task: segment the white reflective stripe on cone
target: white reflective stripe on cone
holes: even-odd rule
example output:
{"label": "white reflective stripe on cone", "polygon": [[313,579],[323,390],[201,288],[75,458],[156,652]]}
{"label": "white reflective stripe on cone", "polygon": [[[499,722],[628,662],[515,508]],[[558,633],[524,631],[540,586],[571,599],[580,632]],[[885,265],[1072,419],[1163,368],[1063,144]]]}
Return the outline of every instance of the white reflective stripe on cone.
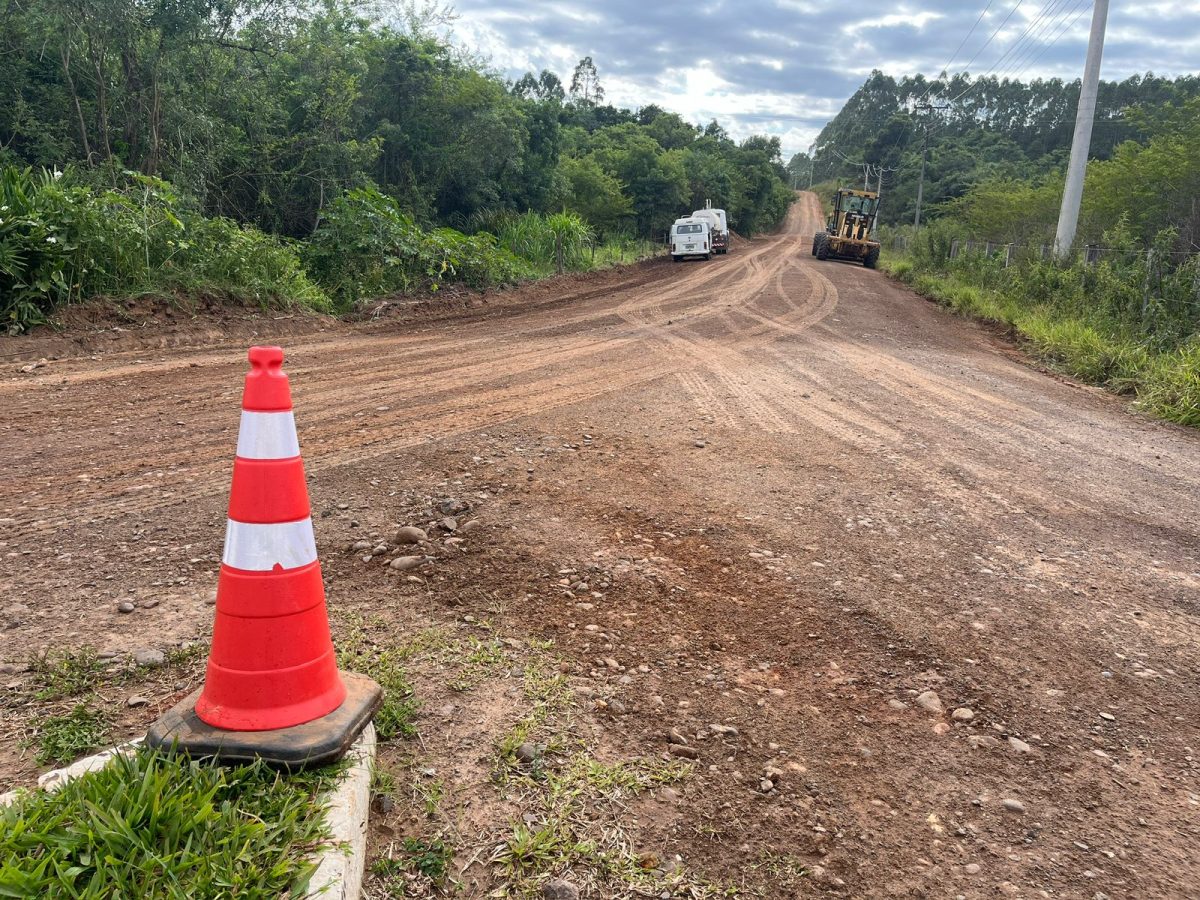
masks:
{"label": "white reflective stripe on cone", "polygon": [[236,455],[245,459],[286,459],[300,456],[293,412],[254,412],[242,410]]}
{"label": "white reflective stripe on cone", "polygon": [[318,560],[311,517],[300,521],[274,524],[250,524],[228,519],[223,556],[223,563],[234,568],[249,571],[270,571],[277,565],[285,569],[299,568]]}

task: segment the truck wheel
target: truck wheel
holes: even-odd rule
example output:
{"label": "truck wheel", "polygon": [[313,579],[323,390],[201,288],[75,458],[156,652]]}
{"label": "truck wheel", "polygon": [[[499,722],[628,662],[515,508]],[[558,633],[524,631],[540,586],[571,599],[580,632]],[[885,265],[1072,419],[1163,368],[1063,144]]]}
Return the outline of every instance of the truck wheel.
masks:
{"label": "truck wheel", "polygon": [[880,247],[876,246],[869,249],[868,253],[864,258],[863,263],[864,267],[870,269],[876,269],[880,254]]}
{"label": "truck wheel", "polygon": [[816,256],[818,252],[818,246],[820,238],[826,233],[824,232],[819,232],[814,235],[812,247],[812,255]]}
{"label": "truck wheel", "polygon": [[707,261],[711,261],[713,255],[711,252],[704,255],[704,259]]}
{"label": "truck wheel", "polygon": [[817,259],[823,261],[829,259],[829,238],[827,234],[822,233],[817,236],[816,240],[815,255]]}
{"label": "truck wheel", "polygon": [[671,258],[673,263],[679,263],[681,259],[681,257],[677,255],[672,254]]}

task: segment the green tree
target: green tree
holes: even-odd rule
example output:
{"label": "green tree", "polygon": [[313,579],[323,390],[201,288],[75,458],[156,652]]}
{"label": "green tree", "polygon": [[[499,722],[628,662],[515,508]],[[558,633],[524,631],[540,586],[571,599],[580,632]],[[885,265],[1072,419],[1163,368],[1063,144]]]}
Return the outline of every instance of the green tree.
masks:
{"label": "green tree", "polygon": [[577,213],[594,226],[602,237],[620,231],[633,223],[633,204],[625,194],[621,182],[614,176],[605,171],[591,155],[582,158],[566,159],[561,162],[561,171],[565,184],[564,201],[567,208]]}
{"label": "green tree", "polygon": [[573,73],[570,88],[570,94],[573,102],[586,106],[596,106],[602,102],[605,95],[604,90],[599,81],[598,72],[591,56],[586,56],[579,61]]}

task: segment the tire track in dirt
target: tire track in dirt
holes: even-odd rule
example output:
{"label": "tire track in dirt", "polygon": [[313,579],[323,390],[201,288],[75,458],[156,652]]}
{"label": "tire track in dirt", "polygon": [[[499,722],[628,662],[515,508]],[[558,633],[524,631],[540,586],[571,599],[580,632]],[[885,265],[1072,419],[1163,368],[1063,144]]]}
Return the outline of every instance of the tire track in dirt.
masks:
{"label": "tire track in dirt", "polygon": [[[308,466],[313,473],[518,417],[532,408],[550,409],[616,393],[701,363],[721,366],[715,377],[761,422],[775,430],[786,430],[786,422],[733,372],[743,361],[737,353],[666,333],[653,320],[671,313],[689,315],[693,328],[721,313],[721,301],[747,304],[777,275],[777,290],[788,309],[793,307],[781,286],[787,251],[795,239],[786,233],[733,258],[733,265],[705,267],[658,290],[655,283],[622,293],[584,292],[585,310],[545,328],[532,316],[532,328],[519,316],[506,317],[499,330],[491,323],[468,323],[463,333],[429,332],[330,338],[296,344],[289,352],[294,378]],[[38,515],[42,510],[19,510],[17,527],[39,533],[57,530],[75,518],[102,519],[132,515],[167,503],[174,505],[221,493],[227,476],[226,446],[235,423],[236,363],[207,364],[192,357],[144,363],[120,362],[105,375],[85,370],[67,375],[72,400],[58,411],[60,421],[82,415],[97,402],[96,394],[123,380],[138,406],[154,408],[165,384],[171,384],[173,404],[202,412],[187,424],[192,439],[185,445],[164,445],[153,459],[136,466],[117,452],[95,460],[84,484],[49,480],[36,497],[45,510],[69,501],[73,515]],[[397,368],[438,386],[415,402],[404,398],[402,413],[377,408],[392,405]],[[45,449],[11,460],[9,487],[48,465]],[[739,338],[739,349],[753,350],[786,321],[751,313],[765,326]],[[600,337],[590,325],[616,313],[626,325]],[[16,428],[42,422],[35,409],[30,416],[16,416]],[[190,376],[181,388],[169,380],[182,372]],[[231,401],[229,411],[212,399],[219,382],[219,399]],[[212,354],[200,354],[200,360],[216,360]],[[67,464],[65,453],[53,467]]]}

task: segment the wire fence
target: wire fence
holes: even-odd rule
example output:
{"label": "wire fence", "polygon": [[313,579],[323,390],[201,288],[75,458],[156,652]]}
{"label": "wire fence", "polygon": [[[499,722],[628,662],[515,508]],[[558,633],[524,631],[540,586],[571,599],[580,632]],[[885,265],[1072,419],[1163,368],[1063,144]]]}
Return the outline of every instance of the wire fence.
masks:
{"label": "wire fence", "polygon": [[[954,260],[964,253],[969,254],[978,253],[990,258],[994,257],[1002,259],[1004,267],[1012,266],[1022,256],[1050,260],[1054,254],[1054,244],[1042,244],[953,239],[949,249],[949,259]],[[1129,262],[1145,257],[1150,264],[1166,262],[1176,265],[1186,263],[1189,259],[1200,256],[1200,250],[1167,251],[1153,248],[1116,248],[1088,243],[1081,248],[1082,260],[1088,265],[1095,265],[1105,258]],[[906,235],[896,235],[891,239],[892,250],[907,251],[910,246],[910,238]]]}
{"label": "wire fence", "polygon": [[[1112,313],[1126,321],[1138,322],[1147,330],[1163,330],[1163,322],[1171,322],[1178,332],[1193,334],[1200,330],[1200,250],[1171,250],[1161,247],[1123,248],[1087,243],[1074,258],[1074,265],[1083,262],[1082,284],[1084,292],[1093,300],[1104,294]],[[944,240],[937,243],[935,265],[944,265],[961,259],[963,267],[974,270],[984,283],[995,287],[997,270],[1038,261],[1052,261],[1055,257],[1053,244],[950,239],[948,246]],[[894,250],[905,251],[912,247],[912,235],[901,234],[888,237],[887,241]],[[988,263],[980,268],[977,264],[984,261]]]}

